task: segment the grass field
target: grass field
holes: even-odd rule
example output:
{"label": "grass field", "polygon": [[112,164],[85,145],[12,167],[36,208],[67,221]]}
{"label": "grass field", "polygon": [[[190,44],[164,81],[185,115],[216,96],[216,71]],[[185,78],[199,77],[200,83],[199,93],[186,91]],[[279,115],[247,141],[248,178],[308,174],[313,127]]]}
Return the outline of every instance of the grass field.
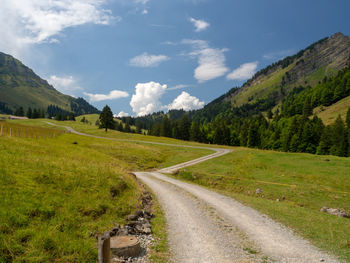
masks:
{"label": "grass field", "polygon": [[35,126],[30,127],[30,126],[18,124],[6,121],[0,121],[0,136],[4,136],[28,138],[45,139],[49,138],[53,138],[60,135],[66,132],[60,129],[46,128]]}
{"label": "grass field", "polygon": [[[70,134],[64,134],[58,137],[42,140],[28,138],[0,136],[0,262],[95,262],[97,254],[96,241],[93,233],[100,233],[110,229],[116,223],[123,223],[126,216],[139,207],[139,198],[141,191],[130,171],[152,169],[158,167],[163,167],[202,156],[212,151],[206,150],[175,148],[158,145],[150,145],[128,142],[119,142],[97,139]],[[160,238],[166,236],[164,218],[157,205],[155,209],[157,225],[155,229],[155,237],[157,241],[152,256],[165,258],[166,250],[166,242]],[[40,124],[47,126],[39,120],[30,120],[26,121],[11,121],[10,123]]]}
{"label": "grass field", "polygon": [[[338,256],[346,262],[350,262],[350,220],[326,214],[320,212],[321,207],[341,208],[350,213],[350,158],[343,158],[331,156],[319,156],[307,154],[301,154],[283,153],[250,149],[238,148],[229,154],[182,170],[174,177],[187,181],[202,185],[231,196],[243,203],[254,208],[280,222],[288,226],[320,248]],[[262,193],[256,194],[258,188],[262,189]]]}

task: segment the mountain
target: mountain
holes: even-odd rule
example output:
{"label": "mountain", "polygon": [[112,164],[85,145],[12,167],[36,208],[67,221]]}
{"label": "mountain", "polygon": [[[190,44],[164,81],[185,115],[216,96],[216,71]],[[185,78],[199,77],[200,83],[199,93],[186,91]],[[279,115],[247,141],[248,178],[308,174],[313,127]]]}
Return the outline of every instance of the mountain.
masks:
{"label": "mountain", "polygon": [[58,91],[45,80],[36,75],[32,70],[13,57],[4,53],[0,52],[0,112],[6,113],[10,113],[21,107],[25,110],[29,108],[46,109],[49,105],[53,105],[65,111],[72,112],[78,115],[92,113],[97,113],[100,111],[81,98],[76,98],[63,94]]}
{"label": "mountain", "polygon": [[202,109],[191,113],[194,120],[202,122],[205,121],[211,121],[219,115],[232,115],[232,110],[240,115],[244,112],[247,113],[256,113],[266,111],[271,109],[280,111],[284,100],[291,92],[297,88],[301,90],[308,87],[315,87],[326,78],[334,77],[342,70],[346,68],[350,65],[350,37],[346,36],[341,33],[337,33],[329,37],[322,39],[293,55],[285,58],[261,70],[239,88],[234,88],[208,104]]}
{"label": "mountain", "polygon": [[[201,109],[188,112],[181,110],[173,110],[166,113],[160,112],[138,118],[121,118],[123,123],[136,126],[135,133],[147,129],[150,135],[170,137],[185,140],[190,140],[205,143],[240,146],[289,152],[303,152],[324,155],[350,156],[350,38],[340,33],[336,33],[315,43],[294,55],[279,61],[259,71],[241,87],[233,88]],[[126,130],[119,124],[119,131]]]}

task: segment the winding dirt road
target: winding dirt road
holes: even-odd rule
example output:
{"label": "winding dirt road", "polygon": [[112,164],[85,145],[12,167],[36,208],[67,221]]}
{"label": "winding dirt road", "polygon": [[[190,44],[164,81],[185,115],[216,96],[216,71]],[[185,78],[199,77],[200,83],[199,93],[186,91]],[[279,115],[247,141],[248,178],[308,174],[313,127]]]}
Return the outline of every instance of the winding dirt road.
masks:
{"label": "winding dirt road", "polygon": [[[309,263],[323,262],[332,263],[338,263],[338,260],[314,247],[307,241],[299,237],[289,229],[252,209],[243,205],[231,198],[206,189],[202,187],[176,180],[161,173],[171,173],[181,168],[199,163],[229,153],[229,149],[176,145],[143,141],[133,141],[137,142],[182,147],[209,149],[215,151],[213,154],[180,164],[153,172],[135,172],[134,174],[154,191],[165,213],[168,225],[168,232],[170,248],[172,256],[171,262],[184,263],[200,263],[213,262],[217,263],[236,262],[260,262]],[[112,138],[108,138],[81,133],[76,131],[70,127],[65,127],[71,132],[79,135],[111,140],[124,141]]]}

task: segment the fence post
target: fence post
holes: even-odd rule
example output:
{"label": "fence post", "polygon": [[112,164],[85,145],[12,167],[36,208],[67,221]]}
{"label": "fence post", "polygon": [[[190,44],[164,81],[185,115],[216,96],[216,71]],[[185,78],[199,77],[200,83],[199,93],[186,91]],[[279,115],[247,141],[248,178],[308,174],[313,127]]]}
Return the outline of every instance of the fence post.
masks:
{"label": "fence post", "polygon": [[3,123],[1,126],[1,129],[0,136],[4,135],[3,134]]}
{"label": "fence post", "polygon": [[11,137],[12,132],[12,128],[10,128],[9,131],[9,136]]}
{"label": "fence post", "polygon": [[101,263],[110,263],[111,258],[110,255],[110,232],[108,231],[98,237],[98,262]]}

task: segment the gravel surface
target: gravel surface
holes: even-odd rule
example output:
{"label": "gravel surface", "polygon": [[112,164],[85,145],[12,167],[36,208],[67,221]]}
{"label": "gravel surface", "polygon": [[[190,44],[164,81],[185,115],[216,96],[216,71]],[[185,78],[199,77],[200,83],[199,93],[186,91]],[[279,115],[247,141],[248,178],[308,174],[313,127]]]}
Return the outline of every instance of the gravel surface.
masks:
{"label": "gravel surface", "polygon": [[[185,163],[162,169],[157,172],[135,172],[135,175],[153,190],[161,204],[167,218],[170,248],[173,256],[171,262],[192,263],[197,263],[256,262],[307,263],[325,262],[330,263],[339,263],[336,259],[313,246],[307,241],[299,237],[289,229],[252,209],[230,198],[196,185],[190,184],[171,178],[160,173],[170,173],[187,166],[193,165],[230,152],[230,150],[217,148],[175,145],[142,141],[142,143],[147,143],[180,147],[198,148],[215,150],[214,154],[196,159]],[[77,132],[70,127],[66,127],[70,132],[85,136],[120,141],[124,140],[101,137]]]}
{"label": "gravel surface", "polygon": [[[276,262],[295,263],[304,263],[323,262],[334,263],[338,261],[310,244],[305,240],[297,236],[289,229],[252,209],[241,204],[233,199],[208,190],[202,187],[177,180],[156,172],[143,172],[134,174],[152,188],[160,201],[165,211],[169,226],[169,236],[170,244],[177,262],[255,262],[251,259],[247,261],[242,261],[242,252],[258,252],[267,263],[266,257]],[[245,234],[243,239],[241,234],[235,239],[231,232],[231,237],[227,238],[228,228],[215,229],[219,219],[205,217],[202,206],[194,206],[190,194],[209,207],[231,226]],[[231,247],[233,241],[248,245]],[[182,190],[174,190],[170,187],[175,187]]]}

